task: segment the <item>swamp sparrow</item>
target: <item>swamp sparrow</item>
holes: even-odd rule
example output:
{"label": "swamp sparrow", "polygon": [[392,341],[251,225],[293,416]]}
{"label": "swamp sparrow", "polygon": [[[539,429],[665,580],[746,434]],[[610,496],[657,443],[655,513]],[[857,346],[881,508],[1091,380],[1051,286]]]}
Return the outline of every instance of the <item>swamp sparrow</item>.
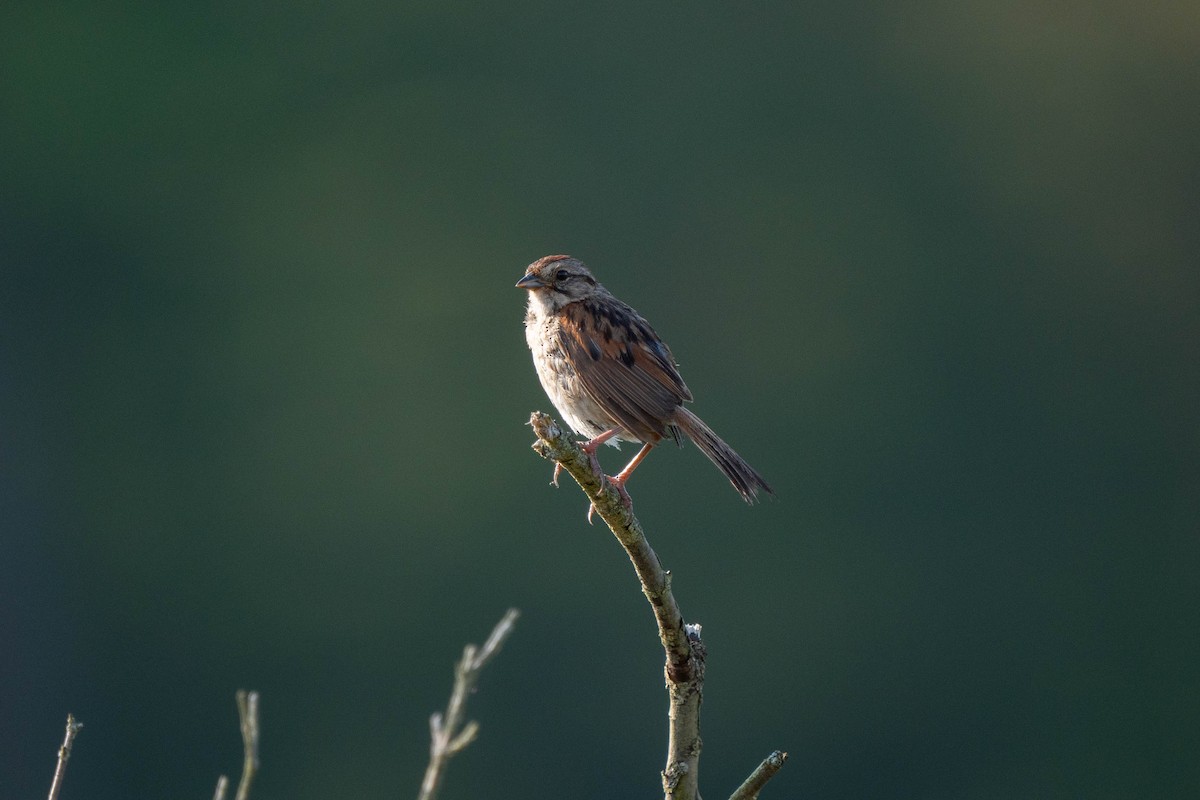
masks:
{"label": "swamp sparrow", "polygon": [[679,373],[669,350],[645,319],[598,283],[583,263],[567,255],[550,255],[533,262],[516,286],[530,292],[525,324],[527,339],[541,384],[564,420],[578,433],[590,438],[582,447],[592,457],[603,442],[618,447],[621,440],[644,443],[639,453],[610,481],[621,490],[632,472],[658,442],[670,436],[679,444],[681,433],[689,437],[724,474],[747,502],[754,502],[759,489],[774,495],[766,480],[683,404],[694,399]]}

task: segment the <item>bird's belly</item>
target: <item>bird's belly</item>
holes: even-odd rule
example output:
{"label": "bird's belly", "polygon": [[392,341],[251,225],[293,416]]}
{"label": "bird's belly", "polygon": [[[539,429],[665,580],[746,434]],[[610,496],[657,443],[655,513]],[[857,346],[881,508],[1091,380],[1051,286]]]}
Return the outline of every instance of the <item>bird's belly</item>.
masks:
{"label": "bird's belly", "polygon": [[[539,379],[546,393],[561,416],[573,430],[589,438],[593,438],[615,427],[616,423],[604,410],[583,388],[573,366],[565,357],[553,336],[537,336],[535,331],[530,329],[527,337]],[[622,429],[610,442],[616,446],[618,438],[634,442],[635,438]]]}

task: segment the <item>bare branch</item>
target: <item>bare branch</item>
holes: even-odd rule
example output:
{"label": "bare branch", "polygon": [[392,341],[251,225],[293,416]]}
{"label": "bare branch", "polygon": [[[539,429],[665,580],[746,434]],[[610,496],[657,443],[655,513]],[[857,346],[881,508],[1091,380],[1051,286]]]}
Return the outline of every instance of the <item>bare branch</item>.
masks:
{"label": "bare branch", "polygon": [[228,786],[228,778],[224,775],[220,775],[218,780],[214,794],[213,800],[225,800]]}
{"label": "bare branch", "polygon": [[482,648],[478,652],[474,665],[475,670],[482,669],[499,651],[512,630],[519,613],[516,609],[510,609],[492,631]]}
{"label": "bare branch", "polygon": [[431,756],[417,800],[435,800],[449,759],[468,746],[478,735],[479,727],[476,721],[463,722],[467,697],[474,689],[483,667],[497,654],[512,631],[519,614],[516,609],[509,609],[493,630],[481,649],[472,644],[466,645],[461,659],[455,667],[455,682],[445,714],[436,711],[430,716],[431,739]]}
{"label": "bare branch", "polygon": [[259,715],[258,710],[259,692],[239,690],[236,695],[244,748],[244,758],[242,772],[235,800],[248,800],[250,789],[259,767]]}
{"label": "bare branch", "polygon": [[703,685],[705,652],[700,637],[700,625],[686,625],[670,587],[670,573],[663,569],[630,506],[605,476],[598,472],[594,463],[551,417],[541,412],[531,414],[530,424],[538,438],[532,447],[543,457],[554,461],[572,475],[627,553],[654,613],[666,658],[665,669],[669,699],[669,734],[667,762],[662,774],[663,789],[666,800],[694,800],[698,798],[698,770],[701,747],[699,716]]}
{"label": "bare branch", "polygon": [[453,740],[448,743],[447,748],[448,752],[452,754],[458,753],[471,743],[477,737],[479,730],[479,726],[477,722],[473,720],[465,725],[463,729]]}
{"label": "bare branch", "polygon": [[683,619],[670,587],[670,573],[663,569],[657,556],[647,541],[639,521],[624,503],[619,492],[608,482],[607,477],[596,472],[592,462],[554,420],[544,413],[533,412],[530,423],[539,439],[532,447],[540,455],[561,465],[577,482],[628,554],[657,620],[660,635],[667,657],[668,677],[675,682],[687,681],[695,667],[692,649],[684,629]]}
{"label": "bare branch", "polygon": [[757,800],[759,794],[763,787],[781,768],[787,759],[787,753],[776,750],[769,755],[751,774],[741,786],[731,795],[730,800]]}
{"label": "bare branch", "polygon": [[64,741],[58,752],[58,759],[49,794],[48,800],[57,800],[65,774],[66,766],[71,754],[74,740],[83,724],[76,721],[72,714],[68,714]]}

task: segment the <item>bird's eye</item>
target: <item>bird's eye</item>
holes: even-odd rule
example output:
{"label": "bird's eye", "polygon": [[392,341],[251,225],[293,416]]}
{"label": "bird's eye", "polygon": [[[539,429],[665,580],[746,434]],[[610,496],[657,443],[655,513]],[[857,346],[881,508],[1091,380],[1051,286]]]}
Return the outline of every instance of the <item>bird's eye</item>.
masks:
{"label": "bird's eye", "polygon": [[564,269],[559,269],[556,274],[556,280],[560,281],[564,281],[571,275],[568,271]]}

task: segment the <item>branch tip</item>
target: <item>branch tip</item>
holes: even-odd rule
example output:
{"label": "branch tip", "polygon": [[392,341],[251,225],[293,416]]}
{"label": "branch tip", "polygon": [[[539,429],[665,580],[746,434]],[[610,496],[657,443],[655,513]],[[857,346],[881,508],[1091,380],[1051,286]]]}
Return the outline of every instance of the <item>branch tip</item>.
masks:
{"label": "branch tip", "polygon": [[498,652],[511,633],[520,614],[519,610],[515,608],[510,608],[501,619],[483,645],[478,666],[482,666]]}
{"label": "branch tip", "polygon": [[788,758],[788,754],[783,751],[777,750],[769,754],[734,793],[730,796],[730,800],[756,800],[765,784],[780,770]]}
{"label": "branch tip", "polygon": [[251,786],[259,767],[259,692],[240,690],[236,694],[236,699],[244,748],[244,755],[242,772],[237,791],[234,800],[248,800]]}
{"label": "branch tip", "polygon": [[479,723],[473,720],[466,724],[461,732],[451,741],[447,745],[448,751],[455,754],[464,749],[477,737],[479,730]]}
{"label": "branch tip", "polygon": [[63,743],[59,749],[57,763],[48,798],[52,800],[57,800],[65,774],[66,765],[70,757],[75,738],[84,725],[74,718],[73,714],[69,713],[67,719]]}

